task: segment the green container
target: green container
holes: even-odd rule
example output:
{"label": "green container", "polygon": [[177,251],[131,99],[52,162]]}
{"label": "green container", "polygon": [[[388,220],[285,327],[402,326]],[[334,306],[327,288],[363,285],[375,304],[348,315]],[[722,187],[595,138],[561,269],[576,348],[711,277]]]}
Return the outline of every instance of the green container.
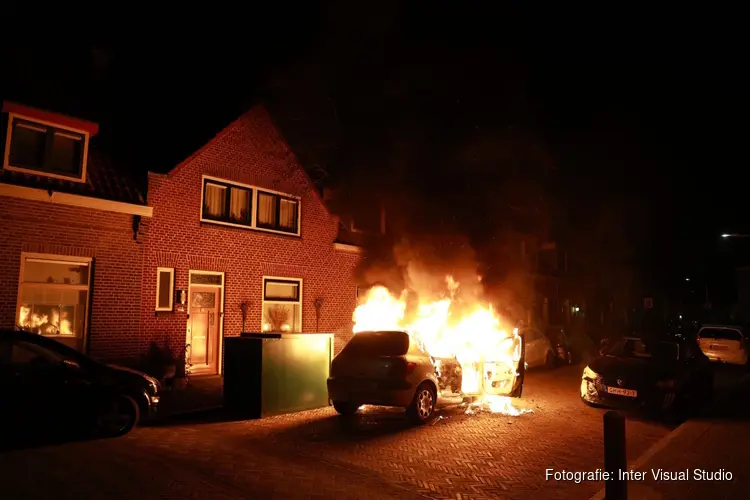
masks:
{"label": "green container", "polygon": [[259,418],[328,406],[327,380],[333,355],[333,333],[276,334],[244,333],[239,337],[230,337],[225,339],[224,403],[227,408],[238,412],[249,418]]}

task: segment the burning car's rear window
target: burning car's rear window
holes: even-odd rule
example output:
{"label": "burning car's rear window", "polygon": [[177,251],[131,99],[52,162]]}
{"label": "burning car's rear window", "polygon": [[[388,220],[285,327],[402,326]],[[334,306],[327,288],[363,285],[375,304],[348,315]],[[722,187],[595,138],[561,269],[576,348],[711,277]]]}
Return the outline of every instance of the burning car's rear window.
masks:
{"label": "burning car's rear window", "polygon": [[380,331],[376,332],[363,332],[355,334],[351,341],[346,345],[344,351],[348,354],[357,355],[380,356],[399,356],[404,355],[408,352],[410,345],[410,338],[407,333],[398,331]]}
{"label": "burning car's rear window", "polygon": [[742,334],[738,330],[721,328],[704,328],[700,330],[699,334],[701,338],[706,338],[720,340],[731,340],[738,341],[742,339]]}

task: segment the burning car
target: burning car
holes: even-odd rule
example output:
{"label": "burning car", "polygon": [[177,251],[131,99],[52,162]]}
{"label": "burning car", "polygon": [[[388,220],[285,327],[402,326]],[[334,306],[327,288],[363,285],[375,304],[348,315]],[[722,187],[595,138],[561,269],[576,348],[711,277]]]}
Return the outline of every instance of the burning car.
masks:
{"label": "burning car", "polygon": [[451,308],[452,298],[422,303],[407,319],[405,299],[396,297],[383,287],[374,287],[354,314],[354,336],[333,361],[328,385],[329,397],[339,414],[353,414],[364,404],[404,407],[415,422],[422,423],[430,419],[437,405],[463,402],[485,407],[491,411],[516,415],[522,413],[513,406],[510,397],[521,397],[524,375],[524,342],[517,329],[508,330],[501,327],[500,320],[490,307],[476,304],[456,310]]}

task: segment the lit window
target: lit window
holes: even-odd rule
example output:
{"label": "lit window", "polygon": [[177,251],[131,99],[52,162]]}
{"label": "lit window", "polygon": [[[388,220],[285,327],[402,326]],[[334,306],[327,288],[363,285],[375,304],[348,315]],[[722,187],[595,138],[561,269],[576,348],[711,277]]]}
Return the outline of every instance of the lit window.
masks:
{"label": "lit window", "polygon": [[289,278],[263,278],[262,331],[267,332],[302,332],[301,280]]}
{"label": "lit window", "polygon": [[82,349],[88,311],[91,261],[54,256],[46,256],[40,257],[24,255],[22,259],[22,266],[17,315],[17,325],[25,330],[47,336],[69,338],[74,347]]}
{"label": "lit window", "polygon": [[257,220],[256,224],[258,228],[268,229],[295,234],[298,234],[298,224],[299,204],[298,200],[281,196],[281,195],[258,191],[258,197]]}
{"label": "lit window", "polygon": [[202,219],[251,226],[252,188],[236,185],[231,183],[211,180],[204,180],[203,208]]}
{"label": "lit window", "polygon": [[27,170],[59,176],[76,180],[84,180],[84,153],[86,146],[86,138],[85,134],[24,119],[11,115],[9,124],[10,144],[6,168]]}

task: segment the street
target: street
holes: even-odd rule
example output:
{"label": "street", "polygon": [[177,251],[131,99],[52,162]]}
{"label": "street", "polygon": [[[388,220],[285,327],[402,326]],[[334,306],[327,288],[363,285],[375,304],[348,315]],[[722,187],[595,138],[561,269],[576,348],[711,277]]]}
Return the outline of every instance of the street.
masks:
{"label": "street", "polygon": [[[508,498],[519,499],[588,498],[600,488],[600,484],[545,481],[545,469],[590,471],[603,466],[602,411],[581,404],[578,394],[581,367],[567,367],[555,370],[528,372],[523,403],[535,413],[512,417],[484,413],[467,415],[459,408],[443,410],[431,425],[410,428],[400,412],[371,408],[351,422],[340,420],[330,408],[252,421],[199,423],[187,422],[140,428],[124,438],[72,443],[0,454],[6,498],[173,498],[475,498]],[[662,423],[630,419],[627,424],[628,458],[632,461],[671,430]]]}

